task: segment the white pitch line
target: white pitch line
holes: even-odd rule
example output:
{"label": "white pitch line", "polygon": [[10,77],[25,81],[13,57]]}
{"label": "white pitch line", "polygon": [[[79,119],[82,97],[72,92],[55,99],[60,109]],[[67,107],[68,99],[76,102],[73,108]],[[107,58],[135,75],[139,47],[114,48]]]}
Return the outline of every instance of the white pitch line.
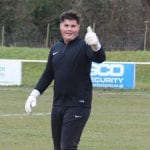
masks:
{"label": "white pitch line", "polygon": [[49,112],[47,113],[33,113],[29,115],[25,113],[23,114],[0,114],[0,117],[16,117],[29,116],[46,116],[52,114]]}

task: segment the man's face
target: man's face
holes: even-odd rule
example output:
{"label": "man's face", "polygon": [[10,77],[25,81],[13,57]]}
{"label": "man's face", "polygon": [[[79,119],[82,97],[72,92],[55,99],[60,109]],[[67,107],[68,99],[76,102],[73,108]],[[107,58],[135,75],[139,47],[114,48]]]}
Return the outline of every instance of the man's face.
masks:
{"label": "man's face", "polygon": [[66,44],[73,40],[77,37],[79,32],[80,26],[77,22],[76,20],[71,20],[65,19],[64,21],[60,23],[60,31],[63,38]]}

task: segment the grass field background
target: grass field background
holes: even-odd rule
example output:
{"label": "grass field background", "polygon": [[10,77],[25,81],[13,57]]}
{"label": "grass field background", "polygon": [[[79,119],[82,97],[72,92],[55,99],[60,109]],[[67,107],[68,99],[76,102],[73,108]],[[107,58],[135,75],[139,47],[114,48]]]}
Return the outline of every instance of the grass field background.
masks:
{"label": "grass field background", "polygon": [[[138,65],[136,68],[136,88],[133,90],[115,90],[93,89],[93,97],[92,112],[81,139],[79,150],[150,150],[150,65]],[[0,86],[0,147],[4,150],[53,150],[50,125],[50,115],[53,92],[52,85],[47,89],[43,95],[39,97],[37,107],[33,109],[33,114],[29,116],[25,114],[24,105],[27,97],[33,88],[44,68],[44,64],[40,63],[23,63],[23,85],[19,87],[15,86],[10,87],[4,86]],[[16,48],[4,48],[0,48],[0,59],[47,59],[49,49]],[[122,52],[116,51],[118,52],[107,52],[107,61],[144,61],[148,62],[150,59],[150,51],[128,51]]]}
{"label": "grass field background", "polygon": [[[0,59],[27,59],[36,60],[34,59],[41,60],[47,60],[49,49],[41,48],[31,48],[21,47],[23,48],[17,47],[0,47]],[[106,52],[107,56],[107,61],[117,61],[136,62],[149,62],[150,60],[150,51],[113,51],[111,52]],[[26,86],[34,86],[41,74],[44,69],[45,65],[45,63],[23,63],[23,85]],[[150,77],[150,65],[136,65],[136,89],[143,90],[145,90],[150,89],[150,83],[149,85]]]}
{"label": "grass field background", "polygon": [[[114,91],[100,90],[94,90],[93,104],[91,116],[85,129],[80,142],[79,150],[142,150],[150,150],[150,92],[125,91],[127,92],[122,91],[118,92]],[[33,111],[33,115],[25,115],[24,106],[25,100],[27,96],[32,89],[28,87],[0,87],[0,92],[3,94],[0,94],[0,147],[4,150],[31,150],[35,149],[38,150],[53,150],[51,134],[50,125],[50,112],[52,96],[52,86],[38,99],[38,103],[37,107]],[[37,113],[44,113],[40,114]]]}

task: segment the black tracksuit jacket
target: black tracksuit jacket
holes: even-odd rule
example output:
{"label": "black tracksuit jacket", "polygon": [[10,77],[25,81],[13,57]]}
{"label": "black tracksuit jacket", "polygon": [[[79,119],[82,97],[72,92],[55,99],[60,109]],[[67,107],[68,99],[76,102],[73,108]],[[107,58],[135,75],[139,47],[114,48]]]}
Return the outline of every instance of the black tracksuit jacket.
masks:
{"label": "black tracksuit jacket", "polygon": [[45,69],[42,75],[35,88],[36,89],[42,94],[47,88],[54,79],[54,92],[53,105],[56,106],[74,106],[91,107],[92,95],[92,85],[90,77],[91,63],[93,62],[91,61],[99,63],[103,62],[106,58],[104,50],[101,48],[99,51],[95,52],[91,49],[91,47],[86,44],[84,40],[79,37],[77,37],[77,38],[70,42],[70,43],[66,45],[63,40],[60,41],[55,44],[51,49]]}

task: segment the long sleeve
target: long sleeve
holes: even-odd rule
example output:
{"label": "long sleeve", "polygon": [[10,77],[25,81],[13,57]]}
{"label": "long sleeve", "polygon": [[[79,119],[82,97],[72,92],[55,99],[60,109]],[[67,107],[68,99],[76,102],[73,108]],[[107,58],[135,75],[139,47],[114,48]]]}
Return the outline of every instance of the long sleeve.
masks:
{"label": "long sleeve", "polygon": [[104,50],[101,46],[100,50],[99,50],[96,52],[94,52],[90,46],[87,46],[87,55],[89,59],[90,60],[94,62],[100,63],[106,60],[106,55]]}
{"label": "long sleeve", "polygon": [[52,50],[49,54],[48,61],[46,65],[45,69],[36,86],[35,85],[35,89],[37,89],[40,93],[41,94],[44,92],[51,83],[54,77],[53,72],[52,59],[53,55],[52,54]]}

